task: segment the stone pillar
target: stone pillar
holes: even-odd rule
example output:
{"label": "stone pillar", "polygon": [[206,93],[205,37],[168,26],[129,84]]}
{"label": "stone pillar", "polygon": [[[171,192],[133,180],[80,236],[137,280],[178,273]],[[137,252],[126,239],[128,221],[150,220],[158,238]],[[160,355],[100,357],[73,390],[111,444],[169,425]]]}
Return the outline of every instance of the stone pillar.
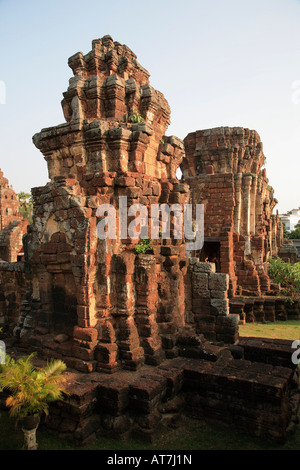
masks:
{"label": "stone pillar", "polygon": [[256,200],[257,184],[257,180],[256,176],[252,176],[251,194],[250,213],[250,233],[254,235],[256,232]]}
{"label": "stone pillar", "polygon": [[134,265],[135,256],[134,253],[124,253],[115,257],[114,288],[114,293],[116,297],[114,314],[115,328],[117,333],[116,338],[121,366],[127,369],[135,370],[144,363],[144,351],[141,345],[137,327],[135,321],[135,310]]}
{"label": "stone pillar", "polygon": [[250,209],[251,203],[250,192],[252,179],[252,175],[245,175],[243,178],[242,203],[243,202],[242,206],[243,208],[242,214],[243,226],[243,234],[245,238],[245,248],[244,255],[246,256],[251,253],[250,236]]}
{"label": "stone pillar", "polygon": [[242,173],[238,173],[235,177],[235,199],[234,220],[234,232],[237,234],[241,233],[240,232],[241,218],[241,191],[242,177]]}
{"label": "stone pillar", "polygon": [[257,182],[256,199],[256,208],[255,212],[256,224],[257,227],[260,227],[262,223],[262,219],[263,201],[263,192],[262,194],[263,183],[261,179],[260,178]]}
{"label": "stone pillar", "polygon": [[145,359],[145,363],[155,365],[159,364],[165,356],[162,350],[162,342],[159,333],[159,329],[157,324],[156,317],[158,298],[156,268],[156,260],[153,255],[141,254],[136,259],[135,274],[136,296],[136,314],[135,319],[139,333],[142,346],[144,350]]}

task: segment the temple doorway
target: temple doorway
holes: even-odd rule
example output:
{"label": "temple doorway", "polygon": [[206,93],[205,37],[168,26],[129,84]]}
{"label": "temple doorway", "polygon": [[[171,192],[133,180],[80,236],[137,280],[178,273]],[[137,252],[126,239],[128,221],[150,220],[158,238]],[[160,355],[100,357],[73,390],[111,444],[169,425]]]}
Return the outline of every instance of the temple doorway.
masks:
{"label": "temple doorway", "polygon": [[205,240],[204,243],[203,247],[200,253],[200,261],[203,262],[208,262],[215,263],[216,265],[216,272],[220,272],[220,241],[218,240]]}

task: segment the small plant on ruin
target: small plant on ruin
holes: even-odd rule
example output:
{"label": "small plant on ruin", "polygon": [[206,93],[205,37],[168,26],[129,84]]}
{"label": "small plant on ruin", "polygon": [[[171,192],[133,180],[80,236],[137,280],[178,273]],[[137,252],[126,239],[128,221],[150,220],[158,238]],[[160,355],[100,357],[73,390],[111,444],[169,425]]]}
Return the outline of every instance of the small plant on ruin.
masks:
{"label": "small plant on ruin", "polygon": [[139,243],[135,246],[135,250],[136,254],[144,254],[150,251],[152,251],[151,240],[147,239],[142,239],[140,243]]}
{"label": "small plant on ruin", "polygon": [[128,121],[132,123],[139,123],[144,122],[144,118],[139,114],[137,110],[134,110],[132,114],[128,117]]}
{"label": "small plant on ruin", "polygon": [[48,415],[49,409],[49,403],[63,399],[63,394],[67,394],[63,384],[65,380],[63,373],[67,366],[60,360],[52,360],[42,369],[35,368],[32,363],[34,353],[30,355],[16,360],[7,355],[5,363],[0,365],[0,391],[4,391],[8,392],[8,397],[6,400],[6,405],[10,410],[10,416],[15,417],[21,423],[24,434],[24,448],[29,450],[37,448],[35,435],[42,413]]}
{"label": "small plant on ruin", "polygon": [[287,296],[291,304],[295,300],[300,300],[300,263],[291,264],[286,262],[279,258],[270,258],[268,271],[270,275],[273,279],[275,283],[279,285],[280,289],[279,295],[283,295]]}

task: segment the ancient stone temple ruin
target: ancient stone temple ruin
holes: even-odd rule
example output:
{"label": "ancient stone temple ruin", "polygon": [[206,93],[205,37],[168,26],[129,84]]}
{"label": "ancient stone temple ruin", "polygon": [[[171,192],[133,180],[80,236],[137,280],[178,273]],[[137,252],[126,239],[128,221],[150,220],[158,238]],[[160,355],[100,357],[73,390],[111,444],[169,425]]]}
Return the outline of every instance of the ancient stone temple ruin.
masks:
{"label": "ancient stone temple ruin", "polygon": [[[152,243],[152,254],[136,256],[135,247],[139,240],[132,241],[127,234],[117,233],[115,239],[97,239],[98,207],[104,204],[112,204],[118,227],[122,209],[121,202],[126,201],[126,208],[134,204],[143,204],[147,209],[152,204],[175,202],[183,203],[188,195],[176,179],[175,173],[183,156],[183,144],[177,139],[164,136],[170,117],[170,109],[163,95],[149,86],[149,73],[139,65],[134,54],[125,46],[113,42],[109,36],[93,43],[93,50],[85,56],[77,54],[68,60],[74,74],[62,103],[67,123],[41,132],[34,136],[34,143],[43,153],[47,162],[50,182],[46,187],[33,189],[34,221],[26,241],[28,260],[32,268],[33,298],[40,302],[36,320],[39,329],[65,334],[73,339],[71,355],[79,368],[113,371],[123,366],[134,369],[145,362],[156,364],[162,361],[164,345],[171,356],[175,346],[172,333],[185,325],[185,308],[184,287],[186,282],[187,262],[185,258],[185,247],[181,240],[174,244],[168,239],[165,245]],[[142,123],[132,123],[130,117],[136,113],[144,117]],[[159,334],[159,323],[165,332],[162,338]]]}
{"label": "ancient stone temple ruin", "polygon": [[194,203],[202,203],[205,207],[205,242],[200,254],[200,260],[214,260],[219,272],[229,273],[230,279],[230,290],[232,294],[258,295],[270,291],[270,281],[264,265],[269,256],[277,256],[279,247],[283,244],[282,224],[278,216],[272,214],[277,201],[274,197],[274,189],[270,186],[263,166],[266,160],[258,133],[248,129],[223,127],[190,133],[185,139],[186,156],[182,163],[183,177],[190,187]]}
{"label": "ancient stone temple ruin", "polygon": [[[40,358],[59,357],[67,363],[71,396],[56,406],[47,425],[62,436],[82,443],[97,433],[121,437],[137,434],[150,439],[172,414],[188,413],[197,417],[213,417],[256,435],[272,437],[282,441],[294,421],[299,401],[296,367],[290,360],[291,348],[289,342],[239,341],[238,329],[239,315],[230,312],[230,298],[237,293],[268,290],[268,275],[262,268],[269,253],[275,253],[281,237],[278,221],[271,213],[275,202],[262,166],[264,157],[258,135],[250,130],[223,128],[189,134],[184,142],[165,133],[170,122],[170,108],[164,96],[150,85],[148,72],[139,64],[135,55],[129,48],[106,36],[93,42],[91,52],[74,54],[68,61],[73,74],[62,100],[65,123],[42,130],[33,137],[34,144],[43,154],[48,166],[49,184],[32,189],[34,211],[33,220],[24,239],[25,260],[23,274],[23,301],[17,319],[2,311],[2,321],[11,337],[11,345],[19,351],[37,351]],[[159,219],[154,238],[149,214],[156,207],[176,205],[178,210],[199,203],[205,206],[204,243],[202,250],[191,250],[187,236],[176,237],[176,215],[172,213],[170,219],[170,236],[164,237],[163,221]],[[136,220],[136,213],[145,238],[132,237],[129,229]],[[175,176],[180,165],[183,173],[182,181]],[[20,283],[12,271],[16,291]],[[110,237],[102,235],[109,228]]]}
{"label": "ancient stone temple ruin", "polygon": [[273,321],[279,318],[299,318],[300,313],[298,303],[290,308],[283,299],[277,297],[276,286],[272,285],[268,272],[267,261],[269,257],[277,257],[284,242],[283,226],[278,214],[272,214],[277,202],[274,196],[274,190],[269,183],[264,165],[266,160],[260,138],[256,131],[237,127],[222,127],[213,129],[201,130],[188,134],[184,140],[185,156],[181,164],[184,181],[190,186],[191,198],[194,204],[204,204],[204,246],[197,254],[201,261],[214,261],[218,272],[229,274],[230,312],[238,314],[241,321]]}
{"label": "ancient stone temple ruin", "polygon": [[22,237],[26,230],[28,223],[23,217],[19,211],[19,203],[17,195],[8,181],[4,176],[2,171],[0,169],[0,260],[10,262],[14,262],[23,256],[23,250]]}

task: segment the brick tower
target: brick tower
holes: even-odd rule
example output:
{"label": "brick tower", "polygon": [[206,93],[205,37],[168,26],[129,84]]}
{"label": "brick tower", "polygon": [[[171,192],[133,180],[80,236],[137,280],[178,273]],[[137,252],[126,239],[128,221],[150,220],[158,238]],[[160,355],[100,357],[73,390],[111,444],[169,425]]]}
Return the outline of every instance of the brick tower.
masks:
{"label": "brick tower", "polygon": [[2,171],[0,169],[0,259],[10,262],[16,261],[22,257],[22,237],[26,230],[28,223],[22,216],[19,210],[19,203],[17,195],[9,183],[7,178],[5,178]]}

